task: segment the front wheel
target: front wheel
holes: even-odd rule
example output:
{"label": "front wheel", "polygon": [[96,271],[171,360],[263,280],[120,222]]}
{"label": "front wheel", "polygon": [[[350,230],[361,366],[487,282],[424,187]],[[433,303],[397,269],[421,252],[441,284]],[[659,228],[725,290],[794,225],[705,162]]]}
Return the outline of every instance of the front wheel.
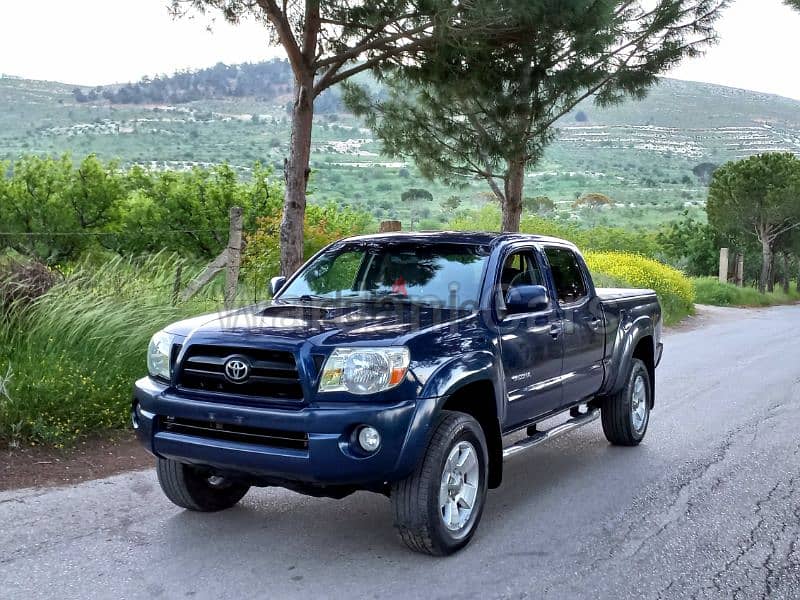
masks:
{"label": "front wheel", "polygon": [[652,404],[652,389],[649,372],[644,362],[639,359],[633,359],[626,384],[619,392],[605,398],[601,408],[602,423],[604,432],[609,442],[615,445],[630,446],[637,446],[644,437],[649,423],[650,411]]}
{"label": "front wheel", "polygon": [[157,472],[158,480],[162,490],[169,500],[178,506],[190,510],[202,512],[210,512],[224,510],[230,508],[239,502],[249,490],[249,486],[209,472],[202,469],[167,459],[159,458],[157,464]]}
{"label": "front wheel", "polygon": [[466,546],[474,534],[481,517],[486,498],[488,454],[484,433],[478,422],[471,416],[463,413],[443,411],[436,426],[424,456],[411,476],[393,485],[391,492],[395,526],[402,541],[412,550],[433,555],[449,555]]}

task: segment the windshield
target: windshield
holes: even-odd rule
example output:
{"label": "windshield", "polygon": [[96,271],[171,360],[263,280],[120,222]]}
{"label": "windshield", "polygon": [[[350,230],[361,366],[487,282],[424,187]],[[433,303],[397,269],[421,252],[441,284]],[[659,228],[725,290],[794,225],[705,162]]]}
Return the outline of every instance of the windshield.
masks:
{"label": "windshield", "polygon": [[477,306],[484,267],[488,257],[488,250],[484,247],[459,244],[414,245],[408,244],[354,244],[338,245],[317,257],[279,294],[279,299],[330,299],[371,300],[387,298],[460,307],[467,305]]}

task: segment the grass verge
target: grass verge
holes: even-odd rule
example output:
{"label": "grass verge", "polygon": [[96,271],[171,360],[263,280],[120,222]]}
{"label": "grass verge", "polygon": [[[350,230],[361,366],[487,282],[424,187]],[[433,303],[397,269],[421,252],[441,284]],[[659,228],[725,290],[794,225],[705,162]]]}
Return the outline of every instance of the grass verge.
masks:
{"label": "grass verge", "polygon": [[756,289],[751,287],[740,287],[727,283],[721,283],[717,278],[711,277],[692,279],[695,291],[697,303],[720,306],[760,307],[794,303],[800,301],[800,291],[795,287],[789,290],[789,294],[784,293],[781,289],[770,293],[762,294]]}
{"label": "grass verge", "polygon": [[[13,304],[3,316],[8,325],[0,329],[0,438],[11,444],[22,442],[62,447],[89,433],[127,426],[132,382],[146,373],[145,353],[150,336],[165,325],[185,317],[215,310],[218,306],[211,296],[172,306],[172,290],[178,258],[158,255],[141,261],[114,259],[99,267],[88,263],[72,272],[66,279],[32,302]],[[186,265],[183,273],[189,273],[191,265]]]}

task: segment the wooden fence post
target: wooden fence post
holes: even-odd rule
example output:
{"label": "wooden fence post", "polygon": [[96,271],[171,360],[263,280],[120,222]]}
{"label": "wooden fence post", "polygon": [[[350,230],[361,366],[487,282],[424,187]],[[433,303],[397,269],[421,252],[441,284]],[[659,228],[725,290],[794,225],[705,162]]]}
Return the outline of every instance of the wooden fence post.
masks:
{"label": "wooden fence post", "polygon": [[243,214],[241,207],[231,207],[230,212],[230,222],[228,246],[211,262],[207,266],[201,274],[191,281],[181,296],[182,301],[187,301],[191,298],[214,278],[221,271],[227,267],[225,291],[224,295],[226,306],[230,306],[235,298],[238,285],[238,277],[239,273],[242,242]]}
{"label": "wooden fence post", "polygon": [[173,306],[177,305],[179,297],[182,275],[183,264],[181,262],[177,267],[173,286],[172,301]]}
{"label": "wooden fence post", "polygon": [[735,279],[735,282],[738,287],[743,287],[744,281],[744,257],[743,253],[738,253],[736,256]]}
{"label": "wooden fence post", "polygon": [[241,207],[233,206],[230,210],[230,223],[229,238],[227,250],[227,267],[225,291],[225,300],[226,308],[231,308],[236,299],[241,259],[243,219],[243,211]]}
{"label": "wooden fence post", "polygon": [[722,283],[728,283],[729,261],[729,248],[720,248],[719,271],[719,281]]}
{"label": "wooden fence post", "polygon": [[402,226],[400,220],[384,220],[386,221],[381,221],[379,230],[381,233],[402,231]]}

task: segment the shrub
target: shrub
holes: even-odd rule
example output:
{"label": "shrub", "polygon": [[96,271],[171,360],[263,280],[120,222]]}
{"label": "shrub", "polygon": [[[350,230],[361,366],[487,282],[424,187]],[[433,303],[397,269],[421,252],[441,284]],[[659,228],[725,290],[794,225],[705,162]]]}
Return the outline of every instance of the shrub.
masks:
{"label": "shrub", "polygon": [[748,287],[738,287],[729,283],[723,283],[713,277],[706,277],[693,279],[696,295],[696,301],[701,304],[706,304],[718,306],[743,306],[748,307],[767,306],[791,303],[800,300],[800,293],[797,289],[793,290],[787,295],[781,289],[771,293],[761,294],[756,288]]}
{"label": "shrub", "polygon": [[[307,206],[304,228],[304,258],[308,258],[328,244],[338,239],[367,231],[373,219],[368,213],[340,207],[332,202],[324,206],[314,205]],[[243,259],[244,276],[252,282],[265,282],[280,272],[279,228],[283,212],[257,219],[257,231],[248,236]]]}
{"label": "shrub", "polygon": [[729,284],[720,282],[717,278],[708,277],[694,279],[693,282],[695,289],[697,302],[701,304],[707,304],[719,306],[730,306],[739,304],[740,296],[740,290],[736,286]]}
{"label": "shrub", "polygon": [[675,323],[687,315],[693,313],[695,294],[692,282],[679,271],[673,268],[642,256],[628,253],[608,252],[587,252],[584,256],[590,269],[599,279],[606,276],[632,287],[649,288],[656,291],[662,306],[665,324]]}
{"label": "shrub", "polygon": [[200,299],[173,307],[171,297],[176,265],[184,263],[186,276],[199,269],[174,257],[160,255],[142,260],[114,259],[98,269],[88,262],[79,266],[64,280],[28,305],[18,304],[9,316],[10,326],[0,330],[0,438],[10,442],[24,441],[62,446],[82,435],[104,429],[124,427],[128,424],[131,383],[146,373],[145,354],[149,338],[154,332],[169,323],[191,315],[213,311],[218,306],[219,286],[211,286]]}
{"label": "shrub", "polygon": [[44,265],[35,261],[22,261],[12,258],[0,262],[0,314],[5,314],[17,303],[27,304],[46,293],[57,282],[57,274]]}

